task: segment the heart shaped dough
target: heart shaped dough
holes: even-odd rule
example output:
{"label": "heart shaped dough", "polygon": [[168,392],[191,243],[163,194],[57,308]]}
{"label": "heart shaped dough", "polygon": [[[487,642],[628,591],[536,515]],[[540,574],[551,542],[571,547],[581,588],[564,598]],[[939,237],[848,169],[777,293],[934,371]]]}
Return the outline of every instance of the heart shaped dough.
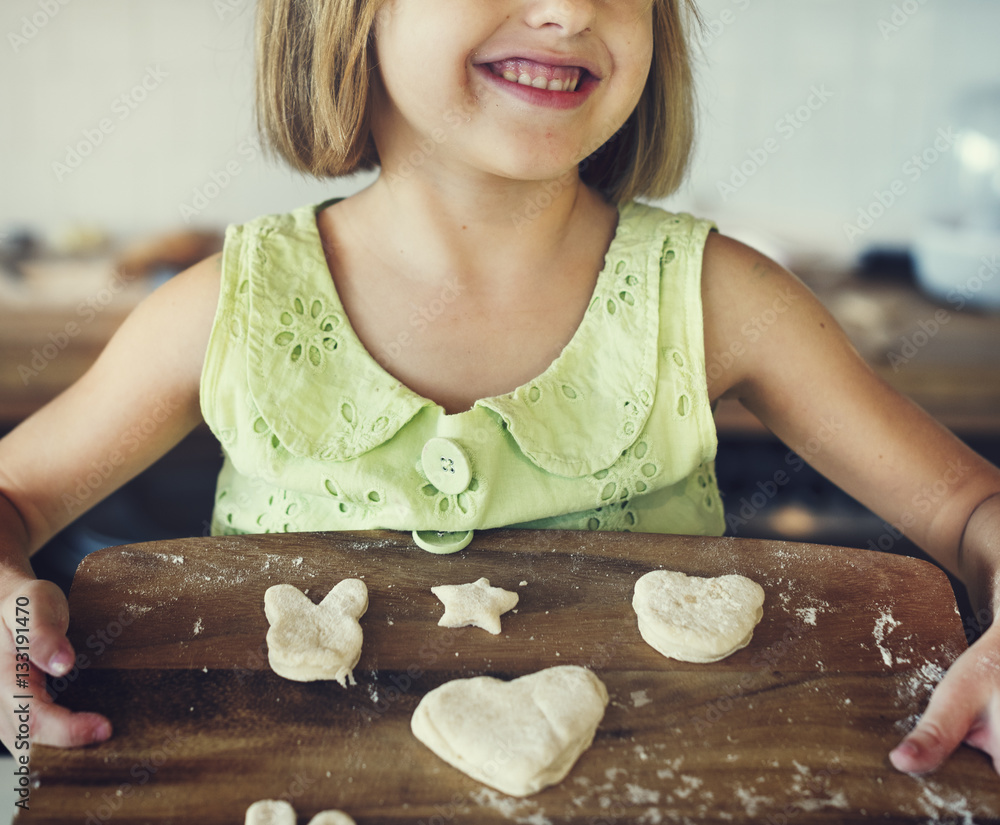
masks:
{"label": "heart shaped dough", "polygon": [[443,760],[481,782],[511,796],[526,796],[561,781],[591,743],[609,700],[605,685],[590,670],[575,665],[550,668],[506,682],[488,676],[450,681],[429,692],[420,701],[410,721],[414,735]]}
{"label": "heart shaped dough", "polygon": [[[297,820],[295,810],[286,800],[262,800],[254,803],[246,810],[245,825],[296,825]],[[339,811],[325,811],[318,814],[311,819],[308,825],[356,825],[355,821],[349,816]]]}
{"label": "heart shaped dough", "polygon": [[265,613],[270,625],[266,636],[269,664],[278,675],[294,681],[336,680],[343,686],[355,683],[352,672],[360,658],[363,636],[358,620],[367,610],[368,602],[367,587],[359,579],[345,579],[337,584],[319,604],[314,604],[293,585],[281,584],[267,588],[264,599]]}
{"label": "heart shaped dough", "polygon": [[743,576],[734,574],[711,578],[692,577],[679,572],[659,570],[645,574],[636,582],[632,604],[637,615],[640,634],[645,641],[664,656],[682,661],[702,663],[717,661],[744,647],[750,642],[754,628],[761,619],[765,592],[757,583]]}

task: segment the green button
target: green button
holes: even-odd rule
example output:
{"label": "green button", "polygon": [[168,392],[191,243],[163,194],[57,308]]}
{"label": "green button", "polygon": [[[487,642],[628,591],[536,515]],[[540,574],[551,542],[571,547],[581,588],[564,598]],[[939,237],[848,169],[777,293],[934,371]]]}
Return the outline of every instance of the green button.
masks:
{"label": "green button", "polygon": [[413,531],[412,535],[415,543],[421,548],[428,552],[435,554],[449,554],[457,552],[467,547],[473,539],[474,531],[466,531],[449,532],[427,531]]}
{"label": "green button", "polygon": [[436,437],[430,439],[423,448],[421,457],[422,467],[427,478],[438,490],[447,495],[454,495],[462,493],[468,488],[472,478],[471,464],[463,449],[455,442],[446,438]]}

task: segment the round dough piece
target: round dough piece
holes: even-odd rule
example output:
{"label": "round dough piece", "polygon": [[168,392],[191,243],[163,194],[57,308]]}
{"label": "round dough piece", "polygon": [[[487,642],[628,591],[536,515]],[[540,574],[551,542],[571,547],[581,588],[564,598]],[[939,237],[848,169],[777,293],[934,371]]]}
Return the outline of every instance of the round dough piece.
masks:
{"label": "round dough piece", "polygon": [[[291,804],[284,800],[260,800],[252,804],[247,810],[245,817],[245,825],[296,825],[297,819],[296,813]],[[330,810],[317,814],[309,821],[309,825],[356,825],[355,820],[341,811]]]}
{"label": "round dough piece", "polygon": [[764,591],[757,583],[741,575],[731,574],[713,578],[692,577],[680,572],[660,570],[645,574],[636,582],[632,604],[637,616],[640,634],[645,641],[664,656],[686,662],[705,663],[717,661],[748,645],[755,627],[762,617]]}
{"label": "round dough piece", "polygon": [[245,815],[245,825],[296,825],[296,814],[291,804],[283,800],[260,800],[251,804],[248,808]]}

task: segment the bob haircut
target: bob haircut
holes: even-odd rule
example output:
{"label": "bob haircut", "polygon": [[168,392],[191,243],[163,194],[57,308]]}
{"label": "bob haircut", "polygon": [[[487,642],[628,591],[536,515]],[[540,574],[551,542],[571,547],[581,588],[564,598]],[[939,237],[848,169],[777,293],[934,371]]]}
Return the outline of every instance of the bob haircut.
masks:
{"label": "bob haircut", "polygon": [[[372,97],[369,88],[375,68],[374,26],[379,9],[390,0],[259,0],[256,24],[256,104],[258,128],[265,146],[298,170],[319,178],[344,176],[378,167],[379,159],[370,131]],[[686,34],[685,10],[695,22],[700,22],[694,0],[649,0],[653,10],[653,55],[649,76],[636,108],[616,134],[580,164],[580,178],[615,204],[638,197],[663,198],[677,190],[685,177],[692,152],[695,128],[695,104],[690,49]]]}

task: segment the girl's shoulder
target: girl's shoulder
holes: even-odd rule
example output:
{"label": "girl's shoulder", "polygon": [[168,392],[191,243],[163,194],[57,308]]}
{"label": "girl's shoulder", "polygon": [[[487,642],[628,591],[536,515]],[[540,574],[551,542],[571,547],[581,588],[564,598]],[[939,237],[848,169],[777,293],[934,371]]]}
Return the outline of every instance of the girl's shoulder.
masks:
{"label": "girl's shoulder", "polygon": [[[135,338],[134,345],[162,348],[175,354],[175,379],[185,384],[197,387],[216,313],[219,298],[222,268],[222,253],[216,253],[176,275],[148,296],[133,313],[131,335]],[[143,337],[150,339],[142,342]]]}
{"label": "girl's shoulder", "polygon": [[839,327],[811,290],[789,270],[755,249],[718,232],[711,232],[705,242],[701,284],[706,360],[714,367],[710,393],[713,400],[733,391],[737,392],[766,374],[787,367],[791,370],[796,361],[808,358],[813,345],[845,347],[846,339]]}

